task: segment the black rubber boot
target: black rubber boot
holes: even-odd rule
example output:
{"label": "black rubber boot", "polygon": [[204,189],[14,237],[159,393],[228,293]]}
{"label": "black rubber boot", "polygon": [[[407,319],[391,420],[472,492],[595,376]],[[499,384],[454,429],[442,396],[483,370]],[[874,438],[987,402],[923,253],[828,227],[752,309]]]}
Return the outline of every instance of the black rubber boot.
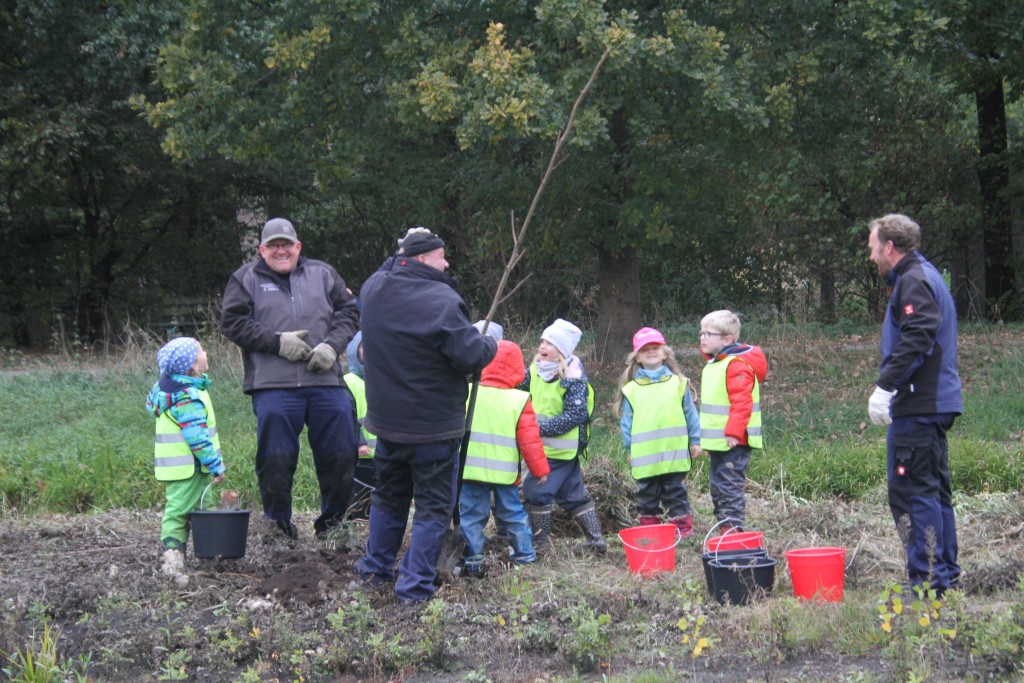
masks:
{"label": "black rubber boot", "polygon": [[533,532],[533,541],[535,552],[539,555],[549,552],[553,549],[553,544],[550,533],[552,512],[551,505],[545,506],[527,506],[531,528]]}
{"label": "black rubber boot", "polygon": [[581,544],[581,548],[593,551],[600,554],[604,554],[607,550],[607,545],[602,535],[600,522],[596,510],[592,507],[583,511],[575,513],[574,518],[586,536],[586,540]]}

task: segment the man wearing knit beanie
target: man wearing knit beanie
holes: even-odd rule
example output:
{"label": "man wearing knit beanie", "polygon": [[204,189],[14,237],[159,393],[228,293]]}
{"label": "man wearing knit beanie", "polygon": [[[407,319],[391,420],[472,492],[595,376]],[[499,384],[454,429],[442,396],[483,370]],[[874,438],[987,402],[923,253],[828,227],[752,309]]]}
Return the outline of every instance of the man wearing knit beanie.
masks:
{"label": "man wearing knit beanie", "polygon": [[[436,567],[445,533],[450,525],[455,502],[459,444],[464,434],[468,390],[466,377],[483,369],[496,354],[497,341],[472,327],[468,309],[448,275],[443,240],[431,231],[410,232],[403,240],[401,251],[368,279],[361,289],[365,387],[367,410],[363,426],[378,437],[374,456],[378,483],[371,499],[370,530],[364,557],[356,562],[356,572],[368,582],[382,584],[394,582],[395,594],[402,603],[429,600],[435,590]],[[396,559],[403,540],[414,495],[415,509],[409,546],[396,573]]]}

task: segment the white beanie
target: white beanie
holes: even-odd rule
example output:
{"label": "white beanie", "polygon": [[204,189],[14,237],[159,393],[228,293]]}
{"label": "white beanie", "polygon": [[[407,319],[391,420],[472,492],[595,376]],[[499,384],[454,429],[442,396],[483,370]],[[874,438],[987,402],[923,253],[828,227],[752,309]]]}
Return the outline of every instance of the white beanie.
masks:
{"label": "white beanie", "polygon": [[580,340],[582,333],[580,329],[573,324],[563,319],[559,318],[554,321],[551,326],[545,329],[540,338],[550,343],[556,347],[564,358],[567,359],[571,356]]}
{"label": "white beanie", "polygon": [[[498,341],[503,340],[503,327],[498,323],[491,321],[487,326],[486,334]],[[484,320],[479,320],[472,325],[483,333]]]}

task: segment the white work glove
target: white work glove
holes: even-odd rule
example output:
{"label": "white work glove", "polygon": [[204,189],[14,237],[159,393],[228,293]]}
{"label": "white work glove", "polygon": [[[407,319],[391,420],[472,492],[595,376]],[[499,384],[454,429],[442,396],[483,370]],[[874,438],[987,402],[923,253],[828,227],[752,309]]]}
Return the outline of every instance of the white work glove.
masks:
{"label": "white work glove", "polygon": [[890,412],[891,403],[897,391],[888,391],[876,386],[874,391],[869,400],[868,409],[869,416],[872,422],[876,425],[886,425],[891,424],[892,420]]}
{"label": "white work glove", "polygon": [[301,330],[297,331],[283,332],[280,335],[278,355],[292,362],[297,362],[305,360],[311,351],[310,346],[301,339],[308,334],[308,330]]}
{"label": "white work glove", "polygon": [[313,348],[309,356],[308,370],[317,373],[323,373],[327,372],[333,367],[338,355],[334,348],[325,342],[322,342]]}

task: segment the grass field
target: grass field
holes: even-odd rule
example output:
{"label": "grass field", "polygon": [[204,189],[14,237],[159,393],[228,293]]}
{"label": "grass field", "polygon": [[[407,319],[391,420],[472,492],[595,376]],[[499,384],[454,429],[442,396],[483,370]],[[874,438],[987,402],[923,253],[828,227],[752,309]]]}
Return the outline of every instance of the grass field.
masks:
{"label": "grass field", "polygon": [[[156,376],[154,362],[156,343],[135,344],[120,354],[29,359],[10,354],[0,377],[0,510],[78,512],[119,508],[151,508],[160,504],[164,493],[151,474],[153,424],[142,406]],[[766,448],[750,464],[751,481],[810,500],[832,495],[853,501],[878,487],[884,479],[884,430],[867,422],[866,405],[877,370],[877,340],[867,335],[811,336],[804,330],[781,329],[755,341],[768,352],[770,371],[762,391]],[[955,489],[969,493],[1021,490],[1024,467],[1022,452],[1024,404],[1024,329],[974,327],[965,329],[960,339],[961,367],[965,390],[965,413],[949,436]],[[255,421],[248,398],[242,394],[240,360],[236,348],[216,339],[206,341],[210,350],[212,387],[230,485],[255,499]],[[620,367],[589,365],[598,396],[590,452],[626,467],[625,454],[610,408]],[[317,490],[305,444],[295,488],[297,507],[311,509],[318,506]],[[698,356],[681,354],[684,370],[697,384],[701,362]],[[694,473],[694,486],[703,486],[701,468]]]}

